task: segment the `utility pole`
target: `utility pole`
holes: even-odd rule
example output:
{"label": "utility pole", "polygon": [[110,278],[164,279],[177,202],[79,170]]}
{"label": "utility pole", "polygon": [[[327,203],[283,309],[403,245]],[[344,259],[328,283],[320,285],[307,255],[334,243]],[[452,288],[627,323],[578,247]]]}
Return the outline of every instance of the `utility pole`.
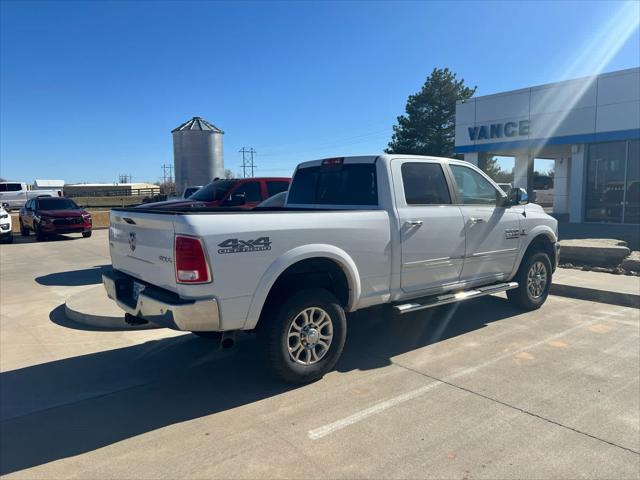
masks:
{"label": "utility pole", "polygon": [[253,147],[249,148],[244,147],[238,152],[242,153],[242,160],[243,178],[246,178],[246,172],[249,167],[250,169],[250,176],[253,177],[254,175],[254,169],[256,166],[254,163],[254,156],[257,152],[255,151]]}
{"label": "utility pole", "polygon": [[[169,183],[173,183],[173,179],[172,174],[173,166],[169,164],[164,164],[160,167],[163,169],[163,183],[167,184],[167,178]],[[167,169],[169,172],[168,176],[167,174]]]}

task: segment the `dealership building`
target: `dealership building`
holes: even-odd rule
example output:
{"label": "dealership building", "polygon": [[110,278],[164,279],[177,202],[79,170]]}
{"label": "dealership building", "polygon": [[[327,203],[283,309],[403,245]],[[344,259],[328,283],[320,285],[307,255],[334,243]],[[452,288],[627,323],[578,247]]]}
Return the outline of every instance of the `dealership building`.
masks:
{"label": "dealership building", "polygon": [[464,155],[464,159],[482,168],[488,156],[514,157],[513,185],[533,191],[534,159],[548,159],[554,161],[553,213],[560,221],[584,226],[591,231],[603,227],[636,235],[640,224],[640,67],[604,74],[472,98],[458,103],[456,109],[455,152]]}

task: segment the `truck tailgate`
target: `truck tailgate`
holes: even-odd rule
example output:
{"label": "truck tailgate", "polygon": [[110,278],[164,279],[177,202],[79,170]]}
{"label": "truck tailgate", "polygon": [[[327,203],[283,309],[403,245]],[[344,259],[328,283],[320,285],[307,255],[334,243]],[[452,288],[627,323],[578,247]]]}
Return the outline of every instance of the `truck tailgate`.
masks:
{"label": "truck tailgate", "polygon": [[122,211],[113,210],[110,215],[110,227],[109,238],[111,259],[114,268],[120,271],[158,286],[175,292],[177,288],[173,266],[174,234],[173,214],[155,214],[146,212]]}

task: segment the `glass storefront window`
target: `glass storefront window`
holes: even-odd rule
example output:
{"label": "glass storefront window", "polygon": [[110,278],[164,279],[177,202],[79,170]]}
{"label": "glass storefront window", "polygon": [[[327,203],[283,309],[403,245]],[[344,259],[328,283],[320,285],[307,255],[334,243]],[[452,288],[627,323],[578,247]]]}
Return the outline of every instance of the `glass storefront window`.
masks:
{"label": "glass storefront window", "polygon": [[627,167],[626,196],[624,216],[624,223],[631,224],[640,224],[640,140],[629,141]]}
{"label": "glass storefront window", "polygon": [[585,221],[622,223],[623,204],[625,185],[626,142],[617,142],[592,144],[589,148],[587,175],[586,204]]}
{"label": "glass storefront window", "polygon": [[585,221],[633,224],[640,224],[640,140],[590,144],[587,168],[587,180]]}

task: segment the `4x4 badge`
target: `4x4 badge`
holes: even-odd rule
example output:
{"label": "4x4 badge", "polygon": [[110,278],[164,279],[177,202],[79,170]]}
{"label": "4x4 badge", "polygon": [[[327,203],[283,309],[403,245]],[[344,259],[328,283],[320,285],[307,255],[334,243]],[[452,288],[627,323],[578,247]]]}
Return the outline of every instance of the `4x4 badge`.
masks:
{"label": "4x4 badge", "polygon": [[217,245],[222,248],[218,249],[218,254],[241,253],[271,250],[271,242],[269,237],[260,237],[254,240],[241,240],[236,238],[228,239]]}

